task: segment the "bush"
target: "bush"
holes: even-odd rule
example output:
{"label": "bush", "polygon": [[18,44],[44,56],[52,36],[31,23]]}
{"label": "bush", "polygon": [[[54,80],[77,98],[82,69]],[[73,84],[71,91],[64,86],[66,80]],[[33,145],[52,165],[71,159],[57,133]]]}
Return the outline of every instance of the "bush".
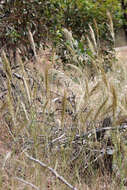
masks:
{"label": "bush", "polygon": [[106,13],[107,9],[112,13],[114,21],[117,27],[119,26],[120,10],[120,6],[117,0],[113,1],[109,0],[100,3],[100,0],[95,1],[91,0],[87,1],[77,0],[60,0],[62,1],[56,0],[28,0],[30,1],[24,0],[20,1],[18,0],[8,1],[6,2],[3,0],[1,6],[0,10],[1,14],[0,23],[1,21],[0,30],[1,31],[0,38],[0,46],[4,45],[9,46],[21,44],[28,45],[29,42],[27,36],[27,27],[31,27],[30,28],[34,36],[34,39],[37,45],[37,46],[43,41],[48,38],[53,37],[55,41],[59,40],[59,36],[57,35],[57,31],[64,27],[72,30],[76,38],[80,38],[82,34],[87,33],[89,23],[93,23],[93,19],[95,19],[100,29],[100,36],[105,39],[109,38],[106,36],[107,26],[106,22],[107,18]]}

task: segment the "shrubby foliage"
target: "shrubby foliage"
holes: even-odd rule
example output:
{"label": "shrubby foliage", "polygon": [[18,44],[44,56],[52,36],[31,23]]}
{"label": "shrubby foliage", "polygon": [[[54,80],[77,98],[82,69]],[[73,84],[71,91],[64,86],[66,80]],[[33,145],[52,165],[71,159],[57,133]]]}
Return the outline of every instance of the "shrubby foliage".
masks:
{"label": "shrubby foliage", "polygon": [[106,16],[107,9],[112,13],[116,28],[120,25],[119,19],[121,16],[120,4],[118,0],[107,0],[102,2],[102,0],[60,0],[62,1],[56,0],[28,0],[30,1],[24,0],[21,1],[17,0],[11,0],[7,1],[3,0],[1,4],[0,13],[1,13],[0,20],[0,46],[4,45],[9,46],[21,44],[28,45],[27,30],[29,26],[34,36],[35,43],[38,45],[43,41],[48,38],[53,37],[55,42],[59,41],[59,32],[63,26],[64,27],[72,30],[75,37],[79,38],[86,33],[87,33],[88,25],[94,21],[92,20],[96,20],[99,28],[100,35],[103,39],[107,39],[106,33],[107,29],[107,14]]}

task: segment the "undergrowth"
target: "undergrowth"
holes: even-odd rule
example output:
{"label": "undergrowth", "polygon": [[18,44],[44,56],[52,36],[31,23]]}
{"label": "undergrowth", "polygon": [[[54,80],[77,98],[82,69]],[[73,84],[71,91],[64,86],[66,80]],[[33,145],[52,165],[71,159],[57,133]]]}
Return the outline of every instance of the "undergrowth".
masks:
{"label": "undergrowth", "polygon": [[[1,88],[0,100],[1,122],[0,120],[1,134],[1,140],[6,144],[7,148],[6,154],[1,154],[1,161],[0,188],[3,189],[23,190],[30,189],[83,189],[93,190],[98,189],[124,189],[126,185],[126,154],[127,150],[126,141],[126,114],[127,108],[126,85],[126,75],[127,69],[124,63],[120,63],[115,59],[115,52],[107,49],[106,52],[102,52],[96,36],[90,25],[90,36],[87,36],[88,46],[89,51],[83,56],[84,52],[79,49],[80,42],[75,48],[77,43],[70,32],[64,29],[65,35],[71,37],[66,45],[68,62],[62,63],[62,60],[56,56],[57,50],[50,55],[50,61],[44,58],[41,53],[36,51],[33,38],[29,30],[29,35],[31,46],[34,50],[35,60],[24,62],[18,51],[16,57],[18,64],[13,68],[4,51],[2,51],[2,61],[3,65],[0,74],[0,90]],[[108,14],[110,22],[111,35],[114,40],[113,28],[109,12]],[[43,65],[48,65],[41,69],[41,63],[43,59]]]}

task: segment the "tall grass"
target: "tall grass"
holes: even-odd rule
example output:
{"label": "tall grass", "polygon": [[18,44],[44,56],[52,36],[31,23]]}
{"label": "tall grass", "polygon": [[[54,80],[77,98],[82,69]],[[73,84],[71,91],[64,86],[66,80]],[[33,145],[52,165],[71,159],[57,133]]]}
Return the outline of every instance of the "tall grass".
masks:
{"label": "tall grass", "polygon": [[[17,54],[18,68],[13,71],[4,50],[2,54],[3,66],[6,77],[5,81],[7,93],[0,102],[0,106],[2,113],[1,129],[5,131],[4,127],[6,126],[11,137],[9,142],[5,142],[12,145],[7,149],[11,152],[10,157],[5,151],[5,157],[0,159],[0,163],[4,166],[0,176],[0,185],[1,189],[9,188],[12,189],[73,189],[88,189],[92,190],[99,189],[117,189],[124,188],[126,179],[126,168],[124,163],[126,163],[126,133],[121,131],[126,129],[126,125],[119,126],[125,122],[127,106],[125,84],[126,86],[126,75],[118,71],[118,66],[120,71],[124,66],[124,71],[127,70],[125,66],[116,62],[109,57],[109,61],[112,61],[113,67],[107,73],[103,66],[105,60],[100,48],[99,33],[96,21],[94,19],[95,31],[89,24],[90,36],[87,36],[88,46],[92,54],[88,58],[94,71],[94,78],[89,77],[90,68],[86,66],[86,61],[80,59],[80,64],[74,64],[79,62],[79,56],[74,48],[75,39],[70,31],[64,29],[65,36],[71,42],[67,47],[70,52],[71,61],[60,69],[56,69],[57,63],[55,60],[54,51],[51,58],[52,62],[52,67],[45,67],[42,74],[41,70],[36,68],[36,61],[34,65],[36,69],[35,71],[31,65],[33,63],[30,61],[29,67],[23,62],[21,57]],[[36,52],[34,40],[29,30],[29,37],[35,55],[38,61],[42,55]],[[111,35],[114,41],[113,25],[110,13],[108,13],[109,20],[109,24]],[[108,124],[108,117],[113,122]],[[59,60],[61,64],[65,64]],[[82,67],[83,64],[87,67]]]}

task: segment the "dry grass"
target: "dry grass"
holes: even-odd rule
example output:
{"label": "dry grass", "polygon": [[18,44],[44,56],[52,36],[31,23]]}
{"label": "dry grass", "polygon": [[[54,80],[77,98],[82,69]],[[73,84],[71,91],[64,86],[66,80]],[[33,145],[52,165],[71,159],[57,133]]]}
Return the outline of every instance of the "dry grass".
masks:
{"label": "dry grass", "polygon": [[[34,44],[32,45],[36,55],[35,64],[32,60],[24,63],[17,52],[18,67],[13,71],[4,51],[2,58],[4,63],[3,68],[6,78],[1,75],[1,93],[0,98],[1,121],[0,125],[1,129],[0,142],[0,163],[2,168],[0,176],[0,189],[24,190],[37,189],[44,189],[48,190],[65,189],[91,190],[100,189],[117,189],[126,188],[126,142],[126,132],[117,130],[126,119],[127,102],[126,91],[126,78],[127,68],[124,60],[120,57],[119,61],[112,61],[112,70],[105,72],[103,68],[104,60],[97,43],[95,33],[90,25],[91,39],[87,37],[89,45],[94,56],[91,60],[96,70],[94,79],[89,79],[89,68],[82,69],[82,68],[70,63],[63,69],[62,65],[58,68],[57,66],[62,63],[60,59],[58,63],[55,59],[55,53],[48,50],[41,50],[37,53],[35,49]],[[110,134],[104,135],[103,139],[99,140],[94,130],[102,126],[102,121],[109,116],[112,121],[112,126],[106,126],[111,128]],[[107,148],[112,148],[114,152],[112,160],[113,171],[111,174],[108,164]],[[31,43],[34,43],[33,39],[31,37]],[[111,142],[109,147],[109,138]],[[111,20],[110,24],[113,28]],[[111,30],[113,38],[113,30]],[[77,52],[73,51],[74,55]]]}

